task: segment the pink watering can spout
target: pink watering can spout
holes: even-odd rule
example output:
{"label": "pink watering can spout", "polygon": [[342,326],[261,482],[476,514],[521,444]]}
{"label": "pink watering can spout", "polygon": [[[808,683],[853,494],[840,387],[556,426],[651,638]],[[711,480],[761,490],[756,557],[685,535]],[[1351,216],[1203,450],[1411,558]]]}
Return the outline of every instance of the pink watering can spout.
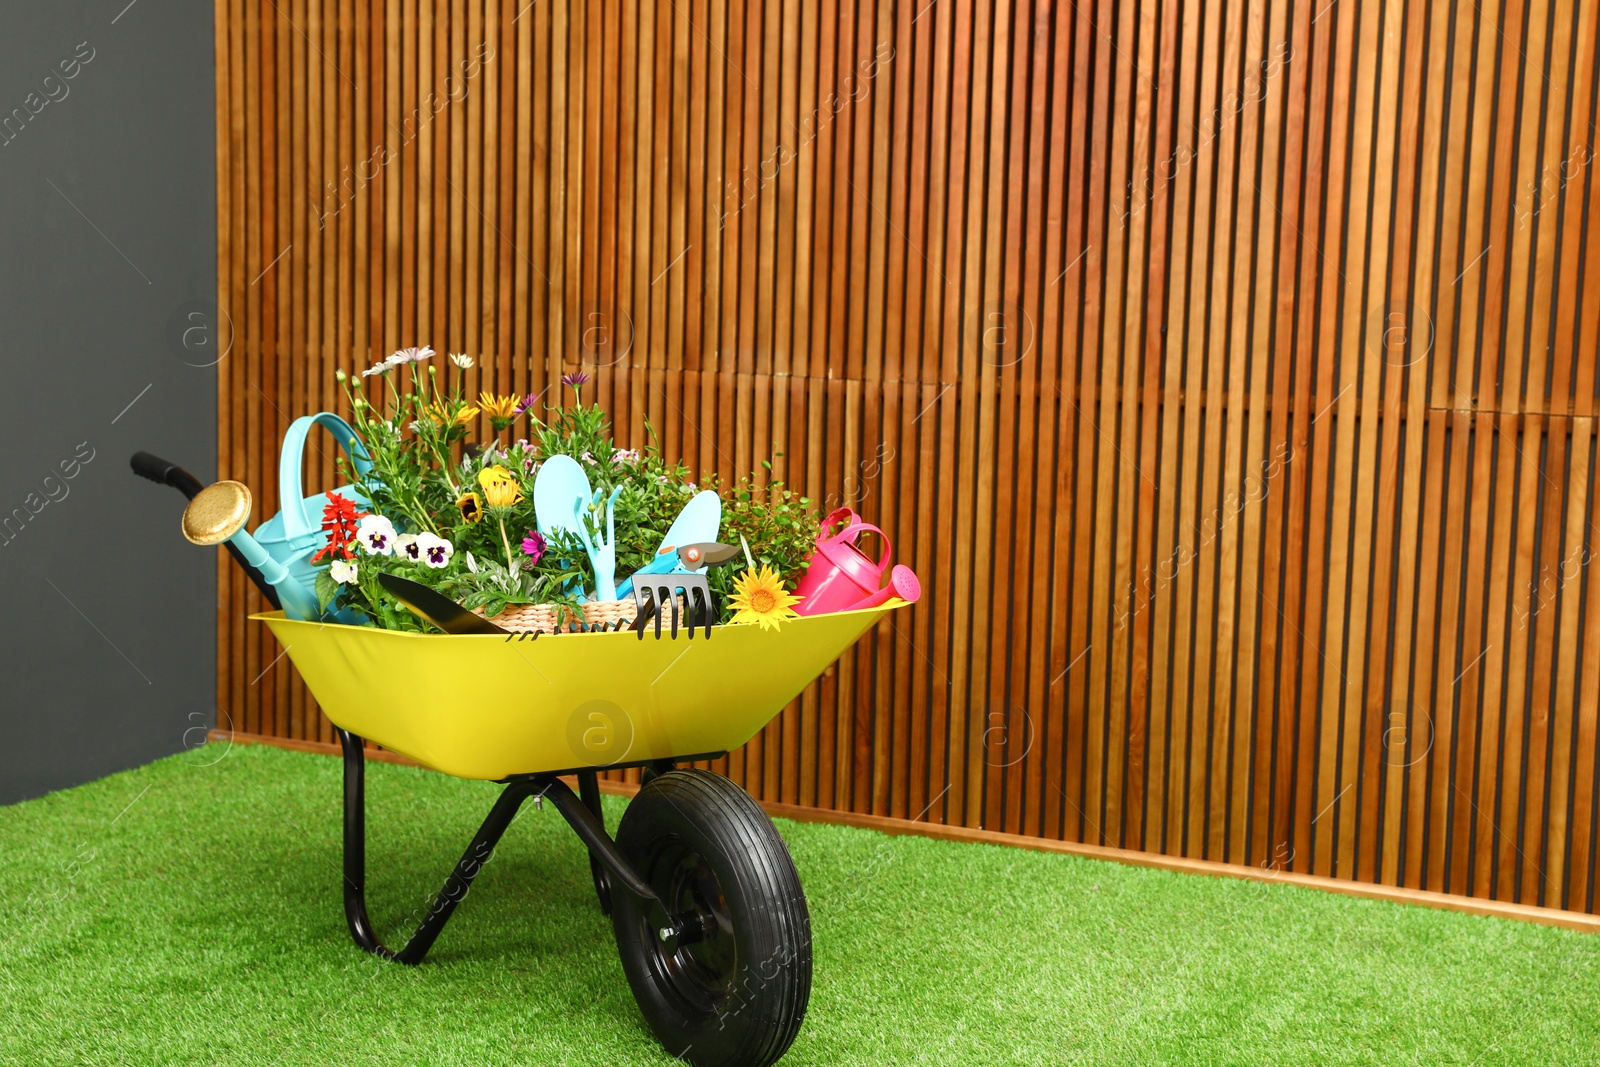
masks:
{"label": "pink watering can spout", "polygon": [[915,603],[920,598],[921,592],[920,582],[912,570],[904,565],[895,565],[891,572],[889,582],[877,592],[854,606],[857,610],[879,607],[892,598],[898,598],[908,603]]}
{"label": "pink watering can spout", "polygon": [[[891,543],[879,528],[864,522],[849,508],[840,508],[825,518],[808,569],[797,585],[796,593],[803,598],[793,609],[801,615],[813,615],[876,606],[893,597],[914,601],[920,596],[920,584],[909,567],[895,566],[885,585],[885,574],[892,551]],[[865,552],[858,543],[867,534],[876,535],[882,547],[876,559]],[[829,532],[842,524],[837,534]]]}

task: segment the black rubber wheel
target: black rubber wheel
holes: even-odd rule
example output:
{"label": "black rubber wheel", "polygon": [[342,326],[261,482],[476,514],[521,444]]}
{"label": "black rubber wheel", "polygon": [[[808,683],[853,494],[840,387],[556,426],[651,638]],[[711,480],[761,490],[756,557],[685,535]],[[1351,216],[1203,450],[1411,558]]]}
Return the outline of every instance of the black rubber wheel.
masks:
{"label": "black rubber wheel", "polygon": [[[624,814],[615,840],[633,868],[665,904],[666,911],[644,907],[627,892],[614,894],[613,920],[622,964],[643,1015],[668,1052],[700,1067],[765,1067],[781,1057],[799,1031],[808,1002],[812,963],[809,916],[799,878],[786,846],[764,811],[743,790],[724,777],[701,770],[674,770],[655,777],[641,789]],[[662,940],[663,927],[675,927],[681,933]]]}

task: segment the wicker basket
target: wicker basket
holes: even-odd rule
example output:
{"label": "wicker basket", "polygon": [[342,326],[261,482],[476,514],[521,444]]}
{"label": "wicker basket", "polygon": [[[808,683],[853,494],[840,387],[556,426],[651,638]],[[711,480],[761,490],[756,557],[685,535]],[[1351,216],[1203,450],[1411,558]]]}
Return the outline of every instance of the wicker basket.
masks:
{"label": "wicker basket", "polygon": [[[532,605],[507,605],[492,621],[506,630],[517,633],[541,632],[546,633],[569,632],[577,621],[569,609],[563,610],[547,604]],[[623,629],[636,618],[638,609],[635,600],[631,598],[606,602],[583,602],[583,627],[587,629]],[[683,597],[676,598],[681,618],[684,610]],[[474,614],[485,617],[481,609],[474,609]],[[558,619],[558,610],[565,617]]]}
{"label": "wicker basket", "polygon": [[[634,622],[638,613],[636,601],[631,597],[626,599],[606,602],[587,602],[583,603],[585,622],[591,629],[600,628],[612,630],[626,628]],[[681,619],[685,610],[684,599],[681,595],[674,598]]]}
{"label": "wicker basket", "polygon": [[[542,632],[547,633],[557,632],[557,608],[549,604],[521,605],[507,605],[492,621],[504,629],[516,633]],[[561,622],[570,623],[574,620],[569,609],[561,613],[566,616]],[[481,609],[474,609],[474,614],[487,618]]]}

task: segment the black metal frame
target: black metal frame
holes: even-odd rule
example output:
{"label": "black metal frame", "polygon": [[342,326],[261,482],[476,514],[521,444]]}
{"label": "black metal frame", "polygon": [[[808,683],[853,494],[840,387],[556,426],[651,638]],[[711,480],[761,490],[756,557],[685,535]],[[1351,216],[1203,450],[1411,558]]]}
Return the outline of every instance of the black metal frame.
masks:
{"label": "black metal frame", "polygon": [[[666,937],[691,939],[690,918],[670,916],[650,886],[635,872],[605,829],[597,773],[610,767],[514,776],[505,780],[505,786],[425,916],[404,947],[397,951],[382,944],[373,928],[365,903],[365,868],[364,739],[339,728],[344,764],[344,905],[352,940],[362,949],[382,958],[414,966],[422,961],[523,804],[529,798],[548,798],[589,849],[591,868],[601,909],[609,914],[613,888],[618,887],[643,903]],[[646,780],[675,767],[670,759],[614,765],[644,767]],[[563,773],[575,773],[580,784],[577,794],[560,778]],[[688,759],[714,758],[715,753]]]}

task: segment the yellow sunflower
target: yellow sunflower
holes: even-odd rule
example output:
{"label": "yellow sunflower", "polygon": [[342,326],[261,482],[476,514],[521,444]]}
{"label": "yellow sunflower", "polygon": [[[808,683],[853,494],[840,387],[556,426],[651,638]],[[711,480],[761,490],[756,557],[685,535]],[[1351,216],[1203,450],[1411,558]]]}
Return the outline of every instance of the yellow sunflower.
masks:
{"label": "yellow sunflower", "polygon": [[747,570],[735,580],[735,591],[732,602],[737,611],[731,623],[757,623],[764,629],[777,629],[783,620],[799,617],[791,608],[803,598],[787,593],[778,575],[770,566],[764,565],[754,572]]}
{"label": "yellow sunflower", "polygon": [[478,481],[483,490],[488,505],[492,507],[511,507],[523,498],[517,479],[503,466],[491,466],[481,469],[478,475]]}
{"label": "yellow sunflower", "polygon": [[477,492],[468,492],[461,495],[456,501],[456,505],[460,510],[464,520],[469,523],[475,523],[483,519],[483,500]]}
{"label": "yellow sunflower", "polygon": [[513,395],[502,396],[492,393],[481,393],[479,397],[479,406],[482,412],[489,417],[492,425],[496,431],[507,429],[516,416],[520,397]]}

